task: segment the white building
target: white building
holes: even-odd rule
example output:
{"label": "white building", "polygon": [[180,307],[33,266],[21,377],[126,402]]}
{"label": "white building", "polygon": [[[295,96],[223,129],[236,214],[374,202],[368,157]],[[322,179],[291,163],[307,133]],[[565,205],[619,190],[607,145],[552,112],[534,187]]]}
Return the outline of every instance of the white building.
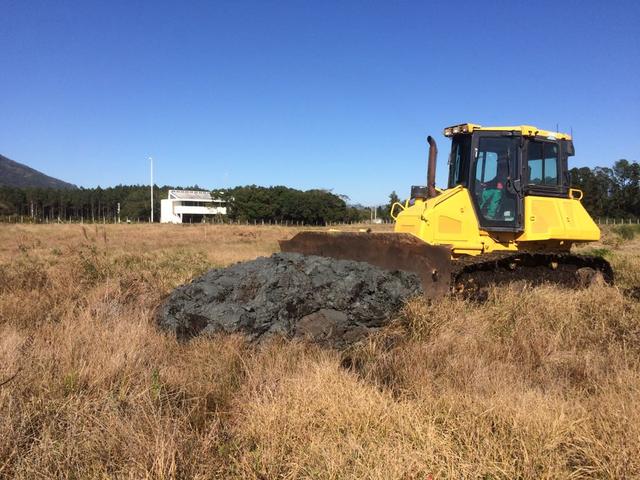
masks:
{"label": "white building", "polygon": [[169,190],[167,199],[161,199],[161,223],[198,223],[208,216],[219,215],[226,215],[227,211],[224,200],[218,199],[213,199],[209,191],[175,190]]}

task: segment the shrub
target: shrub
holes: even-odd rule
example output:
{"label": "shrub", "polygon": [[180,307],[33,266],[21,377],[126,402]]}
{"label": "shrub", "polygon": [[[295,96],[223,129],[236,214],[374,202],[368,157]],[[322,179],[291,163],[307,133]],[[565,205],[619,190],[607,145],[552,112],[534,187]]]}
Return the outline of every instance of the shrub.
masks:
{"label": "shrub", "polygon": [[621,225],[612,227],[613,232],[625,240],[632,240],[636,235],[640,233],[640,225],[636,224],[637,225],[628,224],[630,225]]}

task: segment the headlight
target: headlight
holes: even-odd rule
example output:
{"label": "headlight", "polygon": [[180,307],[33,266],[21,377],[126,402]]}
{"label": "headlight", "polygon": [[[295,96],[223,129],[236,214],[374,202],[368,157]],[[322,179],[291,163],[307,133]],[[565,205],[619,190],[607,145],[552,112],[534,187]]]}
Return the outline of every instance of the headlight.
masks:
{"label": "headlight", "polygon": [[459,134],[463,134],[470,133],[471,130],[472,132],[473,127],[468,124],[462,124],[453,126],[444,129],[444,135],[448,137]]}

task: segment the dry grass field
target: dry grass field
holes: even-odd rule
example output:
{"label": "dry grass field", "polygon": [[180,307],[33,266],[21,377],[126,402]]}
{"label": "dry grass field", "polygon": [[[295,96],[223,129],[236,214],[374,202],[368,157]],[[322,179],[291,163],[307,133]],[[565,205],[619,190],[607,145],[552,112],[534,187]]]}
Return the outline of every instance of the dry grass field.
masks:
{"label": "dry grass field", "polygon": [[255,479],[422,478],[632,478],[640,476],[640,302],[625,297],[620,289],[640,284],[640,235],[608,231],[601,245],[582,247],[611,259],[621,288],[596,286],[579,291],[517,285],[493,291],[482,306],[452,297],[430,306],[420,299],[409,302],[393,324],[368,342],[343,353],[283,340],[256,347],[233,335],[181,343],[156,329],[152,313],[172,288],[211,268],[275,252],[278,239],[293,235],[293,228],[217,226],[102,226],[60,225],[38,226],[0,225],[0,478],[242,478]]}

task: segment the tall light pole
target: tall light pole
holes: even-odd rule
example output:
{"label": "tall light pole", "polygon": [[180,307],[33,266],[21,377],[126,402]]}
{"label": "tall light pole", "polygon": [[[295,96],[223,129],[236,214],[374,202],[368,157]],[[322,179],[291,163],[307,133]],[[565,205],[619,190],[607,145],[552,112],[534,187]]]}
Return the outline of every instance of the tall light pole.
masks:
{"label": "tall light pole", "polygon": [[150,219],[150,223],[154,223],[154,213],[153,192],[153,161],[152,157],[149,157],[150,165],[150,197],[151,199],[150,204],[151,208]]}

